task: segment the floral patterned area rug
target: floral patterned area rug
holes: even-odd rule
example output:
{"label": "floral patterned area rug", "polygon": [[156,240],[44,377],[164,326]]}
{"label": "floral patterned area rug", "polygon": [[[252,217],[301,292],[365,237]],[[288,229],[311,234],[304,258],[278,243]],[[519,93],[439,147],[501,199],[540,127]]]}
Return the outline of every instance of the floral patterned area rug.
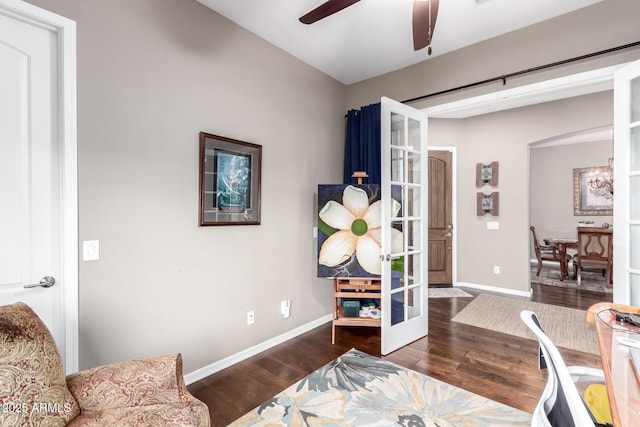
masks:
{"label": "floral patterned area rug", "polygon": [[407,426],[413,427],[486,426],[529,426],[531,422],[530,414],[496,402],[395,364],[353,349],[304,378],[234,422],[230,426]]}
{"label": "floral patterned area rug", "polygon": [[544,285],[559,287],[578,289],[609,294],[613,294],[613,286],[608,284],[605,276],[599,271],[583,271],[581,284],[571,274],[564,280],[560,282],[560,270],[543,265],[539,276],[536,276],[537,266],[532,264],[531,269],[531,284],[536,283]]}

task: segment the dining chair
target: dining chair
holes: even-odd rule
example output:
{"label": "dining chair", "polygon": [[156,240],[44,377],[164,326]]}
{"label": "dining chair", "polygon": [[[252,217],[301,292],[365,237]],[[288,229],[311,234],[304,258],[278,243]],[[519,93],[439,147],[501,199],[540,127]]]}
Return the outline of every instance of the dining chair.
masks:
{"label": "dining chair", "polygon": [[612,234],[610,229],[597,227],[578,227],[578,245],[576,257],[574,259],[574,269],[577,273],[578,283],[581,284],[581,273],[584,268],[594,268],[603,270],[603,275],[606,273],[608,283],[612,285],[612,269],[613,255]]}
{"label": "dining chair", "polygon": [[544,261],[550,261],[559,263],[564,262],[566,267],[568,267],[568,263],[571,258],[568,254],[563,261],[560,257],[560,254],[557,246],[549,245],[540,245],[536,233],[535,226],[530,226],[531,231],[533,240],[534,248],[537,260],[537,271],[536,276],[540,276],[541,269]]}
{"label": "dining chair", "polygon": [[[531,427],[564,427],[607,426],[612,424],[611,412],[606,391],[604,372],[600,369],[582,366],[571,366],[567,367],[558,349],[542,328],[538,318],[534,312],[523,310],[520,315],[521,319],[535,335],[539,343],[539,368],[548,370],[548,379],[540,399],[533,412]],[[583,398],[576,385],[579,381],[591,383],[585,390]]]}

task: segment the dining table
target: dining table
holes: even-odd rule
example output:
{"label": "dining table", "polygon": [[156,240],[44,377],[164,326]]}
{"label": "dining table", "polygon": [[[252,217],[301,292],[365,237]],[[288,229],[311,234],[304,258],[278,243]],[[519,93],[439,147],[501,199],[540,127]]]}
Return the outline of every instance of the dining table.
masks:
{"label": "dining table", "polygon": [[[576,238],[558,237],[560,238],[545,238],[544,240],[547,245],[558,246],[559,256],[560,260],[565,260],[567,253],[567,249],[577,249],[578,245],[578,239]],[[560,281],[564,281],[568,274],[568,268],[569,262],[560,262]]]}

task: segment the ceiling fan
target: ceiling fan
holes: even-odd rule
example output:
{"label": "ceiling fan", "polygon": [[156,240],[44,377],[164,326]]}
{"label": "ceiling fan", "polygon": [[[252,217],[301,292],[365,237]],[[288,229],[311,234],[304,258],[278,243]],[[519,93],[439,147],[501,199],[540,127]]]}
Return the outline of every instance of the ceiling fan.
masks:
{"label": "ceiling fan", "polygon": [[[439,0],[413,0],[413,9],[412,20],[414,49],[416,51],[428,46],[428,54],[431,55],[431,47],[432,37],[435,26],[438,10]],[[316,8],[299,18],[299,21],[305,24],[311,24],[342,10],[360,1],[361,0],[328,0]]]}

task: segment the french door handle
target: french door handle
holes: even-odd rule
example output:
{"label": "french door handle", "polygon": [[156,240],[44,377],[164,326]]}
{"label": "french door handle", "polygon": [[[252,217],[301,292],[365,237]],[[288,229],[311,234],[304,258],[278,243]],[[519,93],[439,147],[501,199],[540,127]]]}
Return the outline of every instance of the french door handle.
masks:
{"label": "french door handle", "polygon": [[452,232],[448,232],[444,234],[443,237],[448,237],[446,238],[452,237],[453,233],[452,235]]}
{"label": "french door handle", "polygon": [[54,277],[50,276],[46,276],[41,279],[39,283],[29,284],[24,286],[24,288],[29,288],[42,287],[47,288],[53,286],[56,282]]}

